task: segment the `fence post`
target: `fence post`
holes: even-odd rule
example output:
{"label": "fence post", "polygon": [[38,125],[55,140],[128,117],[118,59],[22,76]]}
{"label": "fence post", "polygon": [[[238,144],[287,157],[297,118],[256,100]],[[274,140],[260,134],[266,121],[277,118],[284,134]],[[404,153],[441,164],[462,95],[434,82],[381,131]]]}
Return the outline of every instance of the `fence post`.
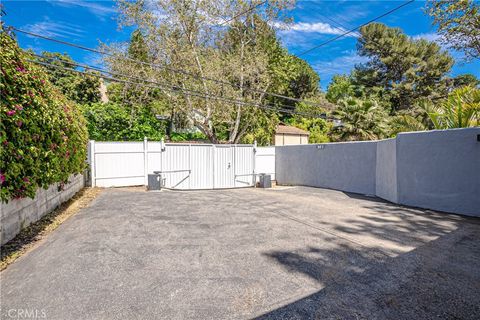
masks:
{"label": "fence post", "polygon": [[96,186],[95,167],[95,142],[94,140],[90,140],[89,142],[88,149],[90,172],[90,183],[91,187],[95,187]]}
{"label": "fence post", "polygon": [[214,144],[210,145],[212,146],[212,189],[215,189],[215,178],[216,174],[215,173],[216,167],[215,163],[216,151],[215,146]]}
{"label": "fence post", "polygon": [[257,146],[257,142],[258,141],[254,140],[253,149],[253,180],[253,185],[255,188],[257,180],[256,171],[256,156]]}
{"label": "fence post", "polygon": [[144,155],[144,185],[147,186],[148,184],[148,142],[147,137],[144,137],[143,145]]}

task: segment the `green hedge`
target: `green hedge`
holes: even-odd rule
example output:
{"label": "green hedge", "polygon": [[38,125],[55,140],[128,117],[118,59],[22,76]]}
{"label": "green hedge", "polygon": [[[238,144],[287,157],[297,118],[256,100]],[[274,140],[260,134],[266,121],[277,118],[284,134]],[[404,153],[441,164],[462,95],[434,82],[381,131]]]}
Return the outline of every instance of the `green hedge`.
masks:
{"label": "green hedge", "polygon": [[98,141],[136,141],[143,140],[145,136],[150,140],[159,140],[165,135],[165,122],[157,120],[152,110],[146,106],[139,108],[131,107],[112,102],[110,103],[96,103],[82,106],[83,114],[87,122],[89,138]]}
{"label": "green hedge", "polygon": [[87,136],[86,124],[82,115],[75,105],[70,102],[49,83],[48,78],[43,69],[27,61],[27,55],[18,46],[16,42],[2,29],[0,35],[0,57],[1,77],[0,90],[1,94],[0,135],[0,147],[1,161],[0,165],[1,201],[7,201],[13,198],[34,197],[36,190],[40,187],[46,188],[53,183],[58,182],[65,183],[71,174],[82,172],[85,168]]}

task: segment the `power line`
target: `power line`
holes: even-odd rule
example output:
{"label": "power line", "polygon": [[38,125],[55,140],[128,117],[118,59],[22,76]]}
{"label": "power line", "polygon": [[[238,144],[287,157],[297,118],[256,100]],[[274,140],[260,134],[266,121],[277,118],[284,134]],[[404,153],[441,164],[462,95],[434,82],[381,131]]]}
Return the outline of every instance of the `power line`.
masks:
{"label": "power line", "polygon": [[[346,25],[339,22],[329,17],[325,14],[318,14],[322,17],[328,20],[333,23],[336,27],[335,26],[333,27],[339,30],[339,31],[344,32],[350,28],[351,27],[346,26]],[[358,34],[357,32],[356,35]]]}
{"label": "power line", "polygon": [[243,15],[266,3],[267,3],[267,1],[263,1],[253,6],[251,6],[246,10],[242,12],[241,12],[227,20],[218,25],[221,26],[222,26],[232,21],[238,17]]}
{"label": "power line", "polygon": [[369,24],[394,12],[407,5],[414,2],[416,0],[410,0],[386,12],[381,15],[374,18],[360,25],[341,34],[324,42],[309,49],[304,51],[296,55],[299,57],[308,53],[323,46],[339,39],[355,31],[360,28]]}
{"label": "power line", "polygon": [[[119,77],[131,79],[135,80],[154,84],[164,86],[171,86],[171,84],[163,82],[147,80],[142,78],[132,76],[123,74],[117,72],[113,72],[109,71],[93,66],[70,61],[62,60],[55,60],[57,61],[75,66],[100,72],[106,74],[108,74]],[[280,104],[271,107],[284,107],[277,110],[282,110],[282,112],[287,112],[284,110],[294,110],[295,106]],[[34,56],[43,59],[52,60],[52,58],[36,54],[31,54]],[[196,91],[197,94],[201,92]],[[233,97],[229,99],[234,99]],[[214,96],[216,95],[211,95]],[[223,94],[222,97],[223,99]]]}
{"label": "power line", "polygon": [[[189,89],[185,89],[178,86],[173,86],[162,84],[158,84],[154,86],[143,83],[139,83],[107,76],[101,74],[89,73],[74,69],[34,60],[28,60],[28,61],[33,63],[64,70],[74,72],[85,75],[92,76],[116,82],[137,85],[154,89],[162,89],[176,93],[181,92],[186,95],[204,98],[209,98],[232,103],[248,107],[256,107],[270,111],[287,113],[297,115],[314,118],[327,118],[324,117],[307,113],[299,112],[293,110],[276,108],[275,106],[243,101],[230,98],[221,97],[216,95],[206,94],[206,93]],[[99,68],[83,65],[93,70]],[[116,73],[106,72],[110,74],[114,75]],[[77,64],[69,62],[74,65]],[[151,81],[147,82],[156,83]]]}
{"label": "power line", "polygon": [[[153,67],[161,68],[171,72],[178,73],[197,79],[201,79],[206,81],[210,81],[218,84],[231,86],[232,87],[240,88],[240,85],[208,77],[200,76],[183,70],[146,62],[134,59],[127,57],[119,57],[112,53],[100,50],[95,49],[88,47],[57,39],[31,32],[19,29],[11,25],[10,28],[21,33],[69,46],[83,50],[108,56],[120,58],[120,59]],[[319,107],[323,107],[315,103],[302,99],[290,97],[278,94],[251,88],[243,88],[245,91],[263,94],[275,97],[297,102],[302,102],[314,106]]]}

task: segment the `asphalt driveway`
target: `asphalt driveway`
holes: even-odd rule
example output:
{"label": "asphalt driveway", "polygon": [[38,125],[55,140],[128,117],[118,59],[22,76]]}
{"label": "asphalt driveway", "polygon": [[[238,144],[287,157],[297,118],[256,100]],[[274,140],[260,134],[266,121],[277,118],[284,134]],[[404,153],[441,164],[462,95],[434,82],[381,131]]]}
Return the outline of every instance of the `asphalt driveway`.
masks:
{"label": "asphalt driveway", "polygon": [[92,204],[64,223],[38,247],[18,260],[0,274],[1,318],[8,319],[20,310],[35,311],[38,318],[55,319],[369,319],[480,319],[480,219],[468,218],[401,207],[375,199],[330,190],[296,187],[267,190],[255,189],[149,193],[132,189],[106,189]]}

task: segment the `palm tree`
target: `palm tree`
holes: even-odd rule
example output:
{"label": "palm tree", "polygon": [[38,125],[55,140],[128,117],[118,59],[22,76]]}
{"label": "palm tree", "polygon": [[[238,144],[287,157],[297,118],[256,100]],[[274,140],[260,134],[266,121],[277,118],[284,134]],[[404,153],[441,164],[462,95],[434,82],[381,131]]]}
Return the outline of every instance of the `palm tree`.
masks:
{"label": "palm tree", "polygon": [[342,121],[342,126],[336,127],[333,131],[333,139],[342,141],[365,140],[372,140],[385,138],[388,135],[389,127],[387,122],[388,116],[387,112],[374,100],[362,100],[355,98],[348,98],[339,101],[339,106],[333,113],[335,117]]}
{"label": "palm tree", "polygon": [[439,129],[460,128],[478,126],[480,125],[480,89],[467,86],[453,90],[449,95],[446,101],[426,112],[433,124],[434,128]]}
{"label": "palm tree", "polygon": [[444,129],[468,127],[480,126],[480,90],[476,88],[467,86],[458,88],[451,92],[446,100],[435,105],[431,101],[425,100],[418,101],[416,108],[406,113],[398,114],[392,118],[391,124],[393,133],[416,131],[422,131],[432,129]]}

